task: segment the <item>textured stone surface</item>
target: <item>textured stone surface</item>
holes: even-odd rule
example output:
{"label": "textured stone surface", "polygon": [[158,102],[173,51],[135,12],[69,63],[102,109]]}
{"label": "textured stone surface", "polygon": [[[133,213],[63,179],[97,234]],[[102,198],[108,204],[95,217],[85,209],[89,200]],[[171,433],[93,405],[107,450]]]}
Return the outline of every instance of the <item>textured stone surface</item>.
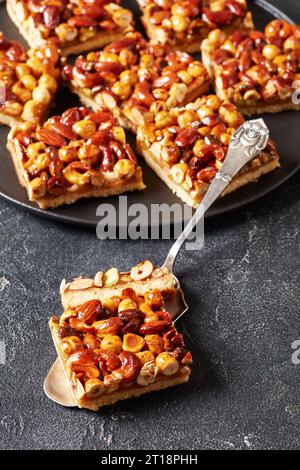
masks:
{"label": "textured stone surface", "polygon": [[300,338],[299,315],[299,238],[300,196],[299,173],[271,194],[239,211],[207,222],[205,248],[199,252],[182,252],[177,263],[177,274],[183,282],[191,309],[178,325],[185,334],[195,360],[190,384],[121,403],[95,414],[88,411],[63,408],[51,402],[43,393],[43,379],[56,356],[47,325],[49,316],[60,311],[58,291],[61,278],[92,273],[113,264],[125,269],[146,255],[161,263],[171,243],[166,241],[129,242],[113,241],[106,243],[98,241],[94,232],[59,224],[32,216],[4,200],[0,200],[0,339],[6,342],[7,365],[0,365],[0,449],[224,449],[299,448],[300,394],[300,367],[292,364],[292,342]]}

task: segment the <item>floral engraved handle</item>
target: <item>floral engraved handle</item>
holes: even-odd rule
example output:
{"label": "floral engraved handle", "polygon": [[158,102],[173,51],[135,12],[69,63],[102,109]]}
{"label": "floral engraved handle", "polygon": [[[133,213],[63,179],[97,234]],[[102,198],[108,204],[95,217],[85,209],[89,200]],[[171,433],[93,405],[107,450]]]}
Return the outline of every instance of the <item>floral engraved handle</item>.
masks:
{"label": "floral engraved handle", "polygon": [[257,120],[247,121],[238,129],[234,133],[230,144],[233,149],[239,146],[244,146],[246,155],[250,158],[254,157],[266,147],[269,137],[269,131],[262,118]]}

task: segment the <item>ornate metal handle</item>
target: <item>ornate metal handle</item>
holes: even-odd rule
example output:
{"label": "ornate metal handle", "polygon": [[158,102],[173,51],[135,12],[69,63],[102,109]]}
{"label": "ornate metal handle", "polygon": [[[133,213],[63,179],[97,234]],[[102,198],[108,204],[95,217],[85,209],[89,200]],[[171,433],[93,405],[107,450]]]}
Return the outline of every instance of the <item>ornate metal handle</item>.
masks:
{"label": "ornate metal handle", "polygon": [[196,211],[184,230],[173,245],[163,265],[172,271],[176,258],[181,247],[187,239],[192,231],[208,209],[222,193],[242,167],[258,154],[266,147],[269,137],[269,131],[263,119],[259,119],[246,122],[233,133],[228,152],[221,169],[216,175],[211,184],[199,207]]}

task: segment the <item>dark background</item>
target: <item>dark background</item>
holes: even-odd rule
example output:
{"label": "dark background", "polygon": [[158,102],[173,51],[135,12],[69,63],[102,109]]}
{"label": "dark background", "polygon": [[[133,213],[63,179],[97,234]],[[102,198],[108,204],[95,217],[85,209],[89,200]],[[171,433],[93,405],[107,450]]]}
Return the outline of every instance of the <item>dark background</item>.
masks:
{"label": "dark background", "polygon": [[[90,273],[113,266],[125,269],[146,256],[161,264],[172,241],[99,241],[94,232],[37,218],[4,200],[0,200],[0,340],[5,341],[7,350],[7,363],[0,366],[0,448],[5,449],[277,449],[299,449],[300,393],[300,366],[292,363],[292,342],[300,338],[299,309],[299,236],[300,194],[298,173],[282,186],[267,196],[241,210],[206,222],[205,249],[197,252],[181,252],[175,269],[184,285],[191,308],[178,326],[185,334],[195,360],[190,384],[117,404],[96,414],[88,411],[63,408],[51,402],[43,393],[43,380],[56,355],[47,326],[48,316],[61,311],[58,293],[60,279]],[[273,0],[272,2],[300,23],[300,1]]]}

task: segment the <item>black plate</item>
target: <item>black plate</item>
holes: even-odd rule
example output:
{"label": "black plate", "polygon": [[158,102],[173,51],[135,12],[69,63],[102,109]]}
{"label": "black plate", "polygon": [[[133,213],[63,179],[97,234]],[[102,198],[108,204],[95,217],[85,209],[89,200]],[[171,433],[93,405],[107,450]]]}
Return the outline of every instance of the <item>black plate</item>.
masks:
{"label": "black plate", "polygon": [[[261,178],[257,183],[249,185],[219,200],[207,213],[208,217],[219,215],[242,206],[268,193],[288,179],[300,167],[299,154],[300,143],[299,122],[299,115],[294,112],[286,112],[275,115],[267,115],[263,116],[271,132],[272,138],[276,141],[281,158],[281,168]],[[41,210],[34,204],[29,202],[25,190],[20,187],[9,155],[6,149],[7,128],[0,127],[1,149],[0,195],[28,210],[46,217],[73,224],[95,227],[99,220],[96,215],[96,210],[102,200],[96,199],[82,200],[70,206],[64,206],[58,209],[45,211]],[[139,203],[143,204],[149,209],[152,204],[159,204],[163,202],[168,204],[181,203],[155,174],[143,164],[144,180],[147,186],[146,191],[128,193],[128,205]],[[270,5],[267,1],[259,0],[250,3],[257,29],[262,29],[266,23],[275,17],[284,18],[292,21],[282,12]],[[3,5],[0,9],[0,28],[8,37],[24,42],[9,19]],[[57,100],[57,107],[53,110],[54,114],[61,112],[68,107],[76,105],[77,101],[66,89],[62,89]],[[110,197],[102,201],[112,204],[118,209],[119,197]],[[138,9],[136,3],[132,0],[125,2],[134,10],[137,17]],[[133,136],[129,137],[133,140]]]}

